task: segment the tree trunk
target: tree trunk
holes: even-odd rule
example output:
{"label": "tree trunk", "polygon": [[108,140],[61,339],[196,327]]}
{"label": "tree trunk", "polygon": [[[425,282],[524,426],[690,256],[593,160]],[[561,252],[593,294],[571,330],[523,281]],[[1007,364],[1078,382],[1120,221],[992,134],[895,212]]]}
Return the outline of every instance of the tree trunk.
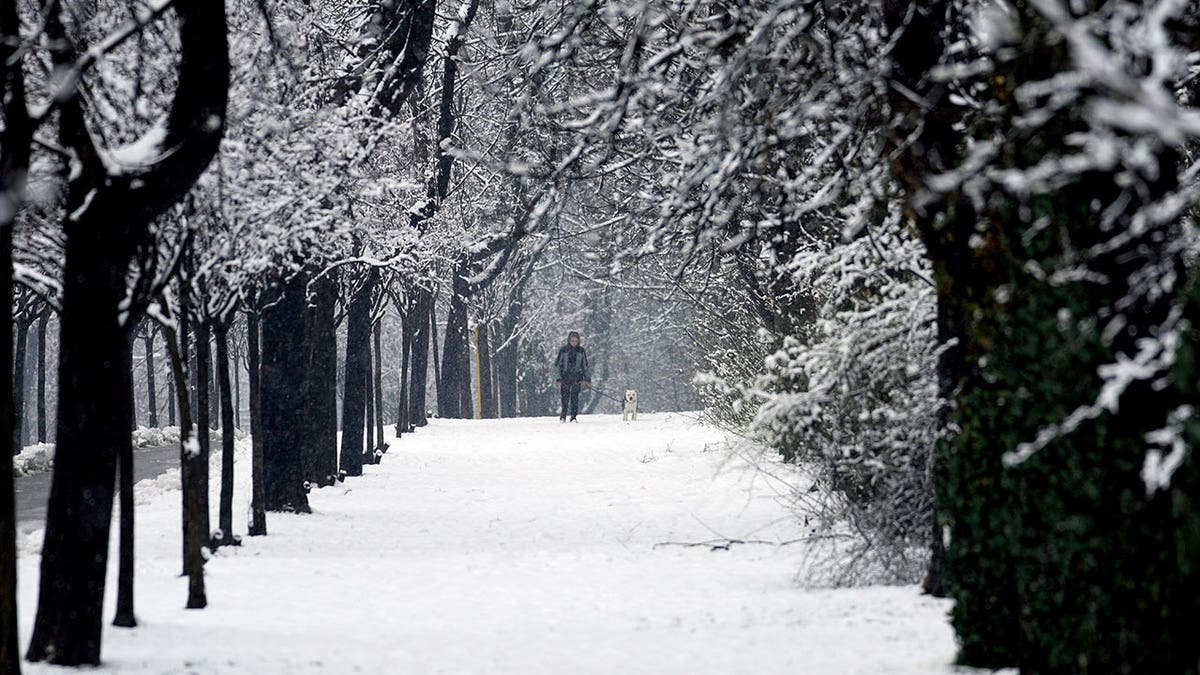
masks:
{"label": "tree trunk", "polygon": [[373,284],[366,281],[349,302],[347,309],[347,332],[342,412],[341,468],[349,476],[362,476],[363,438],[369,351],[371,295]]}
{"label": "tree trunk", "polygon": [[[221,406],[222,402],[220,394],[219,373],[219,365],[214,361],[209,362],[217,367],[213,367],[210,380],[210,419],[214,429],[221,418]],[[210,357],[213,352],[210,346]]]}
{"label": "tree trunk", "polygon": [[[119,569],[116,610],[112,625],[119,627],[135,627],[137,623],[134,608],[134,595],[135,555],[134,546],[135,524],[133,490],[134,480],[133,451],[132,442],[120,448],[118,460],[119,475]],[[130,371],[130,381],[132,385],[132,348],[128,368],[122,369]],[[130,395],[132,401],[133,393],[131,388]]]}
{"label": "tree trunk", "polygon": [[99,664],[102,615],[117,458],[131,445],[132,387],[130,377],[131,343],[129,333],[119,320],[120,305],[125,295],[125,258],[103,226],[98,208],[86,222],[74,223],[67,237],[61,324],[57,442],[42,557],[38,608],[29,653],[30,661],[48,660],[60,665]]}
{"label": "tree trunk", "polygon": [[235,434],[228,343],[228,326],[219,322],[214,328],[216,351],[216,365],[221,402],[222,460],[221,483],[218,526],[219,534],[214,537],[214,546],[240,544],[240,539],[233,534],[234,453]]}
{"label": "tree trunk", "polygon": [[29,324],[22,320],[15,322],[16,344],[13,366],[13,401],[15,418],[13,433],[13,444],[14,454],[20,452],[25,443],[25,374],[28,351],[28,330]]}
{"label": "tree trunk", "polygon": [[466,279],[469,270],[461,263],[456,268],[453,280],[450,307],[448,311],[446,332],[443,345],[442,371],[438,389],[438,401],[439,415],[444,418],[459,418],[464,419],[472,417],[472,409],[469,392],[470,388],[470,368],[468,312],[467,300],[469,291]]}
{"label": "tree trunk", "polygon": [[[409,384],[410,380],[409,369],[413,320],[412,314],[406,312],[401,318],[401,348],[400,385],[398,393],[397,412],[397,418],[395,428],[397,440],[401,438],[408,430],[408,423],[410,411],[409,398]],[[408,309],[412,310],[411,302]]]}
{"label": "tree trunk", "polygon": [[480,414],[481,418],[490,419],[498,417],[492,367],[492,361],[490,349],[489,331],[486,323],[481,323],[477,329],[477,340],[479,380]]}
{"label": "tree trunk", "polygon": [[505,322],[505,330],[499,339],[503,341],[496,352],[496,372],[498,396],[499,413],[501,417],[509,418],[518,416],[517,400],[518,396],[518,356],[517,352],[518,340],[512,336],[512,331],[507,330],[508,322]]}
{"label": "tree trunk", "polygon": [[248,380],[249,389],[250,419],[252,446],[252,485],[251,516],[248,532],[249,536],[261,536],[267,534],[265,507],[264,467],[262,413],[262,401],[260,381],[259,314],[250,312],[247,316]]}
{"label": "tree trunk", "polygon": [[374,367],[375,421],[375,425],[377,437],[377,448],[382,452],[386,452],[387,444],[384,440],[384,428],[382,378],[382,353],[381,348],[382,318],[375,324],[373,337],[375,354]]}
{"label": "tree trunk", "polygon": [[37,364],[37,443],[48,443],[47,426],[47,408],[46,389],[47,379],[46,360],[47,328],[50,312],[48,308],[40,315],[37,326],[38,343]]}
{"label": "tree trunk", "polygon": [[[134,170],[115,175],[107,170],[87,124],[79,96],[63,97],[58,106],[59,143],[73,152],[73,169],[66,192],[63,225],[65,235],[57,443],[42,556],[39,601],[28,657],[32,661],[48,660],[59,665],[99,664],[103,601],[117,456],[132,440],[132,385],[129,374],[132,344],[129,327],[143,308],[125,305],[127,270],[147,232],[148,224],[190,189],[218,149],[224,129],[229,73],[224,1],[174,5],[178,38],[177,82],[157,150],[171,149]],[[56,7],[46,19],[46,36],[64,46],[51,56],[56,68],[74,62]]]}
{"label": "tree trunk", "polygon": [[168,383],[168,422],[169,426],[176,426],[176,403],[177,399],[176,392],[176,387],[173,380]]}
{"label": "tree trunk", "polygon": [[200,526],[207,538],[211,531],[209,495],[209,478],[208,461],[211,451],[211,432],[213,420],[209,416],[211,411],[209,399],[210,391],[209,386],[212,361],[211,348],[211,326],[204,320],[196,322],[194,334],[195,338],[196,376],[197,439],[204,469],[202,475],[197,475],[196,481],[202,492],[198,497],[202,505],[200,512]]}
{"label": "tree trunk", "polygon": [[[435,397],[439,396],[436,391],[440,390],[441,372],[437,346],[438,340],[436,309],[436,301],[431,298],[429,309],[429,316],[431,344],[429,352],[433,361],[434,375]],[[424,397],[425,388],[422,388],[422,397]]]}
{"label": "tree trunk", "polygon": [[406,420],[405,432],[409,425],[418,427],[427,425],[426,394],[431,343],[430,335],[434,328],[436,319],[433,314],[433,298],[431,290],[421,288],[416,291],[414,303],[410,314],[404,317],[405,327],[404,331],[408,336],[407,342],[410,350],[411,366],[405,365],[402,373],[408,373],[408,380],[402,385],[407,393],[407,415],[400,415]]}
{"label": "tree trunk", "polygon": [[[16,675],[20,674],[20,656],[18,639],[16,523],[13,472],[5,468],[0,474],[0,671]],[[6,303],[11,303],[13,270],[12,255],[12,222],[0,223],[0,295]],[[13,363],[11,321],[4,321],[0,327],[0,391],[11,392],[13,376],[11,368]],[[0,437],[12,444],[15,417],[12,397],[7,395],[0,397]],[[15,29],[9,22],[15,23],[15,4],[0,3],[0,19],[5,37],[11,35],[10,28]],[[6,57],[14,46],[0,45],[0,56]],[[7,452],[0,451],[0,456],[12,456],[14,447]],[[0,73],[6,67],[0,64]]]}
{"label": "tree trunk", "polygon": [[241,401],[240,378],[241,363],[239,358],[235,357],[230,360],[230,368],[232,372],[233,380],[233,402],[234,424],[235,428],[242,429],[242,423],[240,415]]}
{"label": "tree trunk", "polygon": [[151,329],[144,338],[145,360],[148,398],[148,426],[152,428],[158,427],[156,387],[155,376],[154,349],[154,333]]}
{"label": "tree trunk", "polygon": [[[18,213],[28,172],[32,140],[35,128],[30,116],[25,94],[23,60],[16,55],[23,45],[16,0],[0,0],[0,105],[3,111],[4,127],[0,132],[0,194],[5,195],[6,207],[0,217],[0,298],[6,307],[11,307],[13,296],[13,225]],[[8,675],[20,675],[20,662],[18,636],[15,490],[12,471],[4,466],[0,480],[0,671]],[[7,316],[0,334],[0,437],[11,444],[16,426],[13,392],[13,339],[11,322]],[[11,447],[6,452],[0,447],[0,457],[11,457],[17,448]]]}
{"label": "tree trunk", "polygon": [[307,308],[306,295],[307,274],[299,274],[288,283],[280,300],[264,311],[262,319],[262,357],[260,367],[261,423],[263,458],[264,508],[268,511],[310,512],[306,494],[303,463],[302,440],[306,425],[303,416],[305,412],[298,395],[302,390],[308,363],[305,334]]}
{"label": "tree trunk", "polygon": [[[207,456],[200,452],[196,439],[196,429],[192,422],[190,394],[187,386],[176,386],[180,419],[180,450],[182,494],[182,542],[184,575],[189,578],[187,609],[206,607],[206,596],[203,569],[204,564],[203,549],[208,545],[207,516]],[[168,328],[163,328],[175,383],[186,383],[188,379],[185,356],[189,340],[186,312],[181,309],[179,316],[180,327],[178,337]],[[203,473],[204,483],[199,482]]]}
{"label": "tree trunk", "polygon": [[370,344],[369,337],[366,351],[367,367],[368,374],[365,385],[365,440],[364,463],[377,464],[377,458],[374,452],[376,446],[374,437],[375,421],[374,371],[375,361]]}
{"label": "tree trunk", "polygon": [[301,411],[304,431],[301,442],[305,478],[313,485],[326,486],[335,484],[339,476],[338,464],[337,423],[337,342],[335,313],[338,291],[336,282],[328,275],[323,275],[311,282],[306,299],[303,354],[307,359],[301,372],[303,378],[299,406]]}

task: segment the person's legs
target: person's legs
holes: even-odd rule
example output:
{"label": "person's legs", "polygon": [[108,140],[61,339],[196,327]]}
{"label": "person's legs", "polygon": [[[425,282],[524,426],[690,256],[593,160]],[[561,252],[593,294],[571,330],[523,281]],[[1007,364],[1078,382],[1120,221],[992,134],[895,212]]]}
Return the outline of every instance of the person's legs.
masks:
{"label": "person's legs", "polygon": [[564,381],[560,386],[561,408],[560,417],[559,415],[560,421],[565,420],[569,412],[570,390],[570,385]]}
{"label": "person's legs", "polygon": [[579,398],[581,387],[580,383],[576,382],[571,384],[570,391],[570,417],[573,421],[578,416]]}

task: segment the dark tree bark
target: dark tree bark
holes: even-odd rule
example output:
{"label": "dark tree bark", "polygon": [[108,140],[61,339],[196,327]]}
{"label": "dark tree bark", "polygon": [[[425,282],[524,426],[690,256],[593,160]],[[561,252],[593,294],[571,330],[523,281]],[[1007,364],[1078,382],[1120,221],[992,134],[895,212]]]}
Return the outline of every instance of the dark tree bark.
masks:
{"label": "dark tree bark", "polygon": [[477,343],[479,381],[480,417],[489,419],[498,417],[493,379],[491,351],[487,324],[482,323],[478,326],[476,335]]}
{"label": "dark tree bark", "polygon": [[[6,467],[0,473],[0,671],[17,675],[20,671],[20,656],[18,642],[16,524],[13,472]],[[12,456],[17,450],[14,443],[15,417],[12,393],[13,373],[12,322],[4,321],[0,327],[0,393],[0,438],[11,445],[8,451],[0,451],[2,457]],[[15,4],[5,1],[0,3],[0,30],[6,39],[0,46],[0,75],[4,76],[3,86],[6,93],[13,86],[6,62],[19,41],[13,40],[10,48],[8,38],[17,30]],[[9,304],[13,296],[12,221],[0,223],[0,296]],[[12,189],[7,172],[11,169],[8,145],[0,149],[0,184],[0,188]],[[7,133],[0,132],[5,142],[9,140]],[[22,96],[21,107],[25,105]]]}
{"label": "dark tree bark", "polygon": [[19,317],[15,324],[16,342],[13,367],[13,401],[15,418],[13,433],[13,446],[16,453],[20,452],[26,441],[25,388],[25,374],[28,355],[28,332],[32,322],[25,317]]}
{"label": "dark tree bark", "polygon": [[347,309],[347,341],[344,372],[345,376],[342,401],[342,427],[341,468],[349,476],[362,476],[364,419],[366,404],[366,391],[369,365],[370,323],[371,295],[374,283],[368,278],[349,301]]}
{"label": "dark tree bark", "polygon": [[[18,641],[16,526],[15,517],[15,495],[12,470],[0,471],[0,670],[18,675],[20,671],[20,657]],[[12,256],[12,222],[0,224],[0,294],[11,304],[13,271]],[[5,392],[12,392],[12,322],[4,321],[0,331],[0,388]],[[12,396],[0,394],[0,438],[11,444],[9,450],[0,452],[0,456],[13,456],[15,448],[12,444],[15,419]],[[11,34],[9,30],[15,23],[15,7],[4,1],[0,6],[0,28],[6,38]],[[12,51],[6,42],[0,46],[0,63],[6,62]],[[7,67],[0,65],[0,74],[7,75]],[[6,91],[10,84],[4,81]],[[13,41],[14,48],[20,42]],[[0,176],[0,182],[7,179]]]}
{"label": "dark tree bark", "polygon": [[[397,418],[395,427],[397,440],[401,438],[409,430],[410,408],[409,400],[410,364],[410,355],[412,346],[413,316],[410,312],[402,316],[401,345],[400,388],[398,393]],[[410,302],[409,310],[411,313],[413,307]],[[424,323],[423,316],[420,322]]]}
{"label": "dark tree bark", "polygon": [[301,439],[307,427],[302,417],[304,410],[300,396],[308,363],[305,333],[307,306],[306,295],[307,275],[299,274],[288,282],[280,301],[264,311],[262,319],[262,361],[260,367],[261,421],[265,510],[310,513],[306,493]]}
{"label": "dark tree bark", "polygon": [[441,369],[439,360],[437,347],[438,339],[438,333],[436,311],[436,302],[431,301],[428,320],[430,325],[431,337],[430,353],[433,361],[433,366],[435,389],[435,398],[439,397],[436,390],[440,389],[441,375]]}
{"label": "dark tree bark", "polygon": [[[470,290],[463,277],[471,267],[470,260],[465,260],[455,269],[441,371],[438,372],[435,313],[432,290],[418,290],[415,314],[429,313],[432,333],[439,417],[471,418],[469,359],[466,304]],[[443,144],[451,138],[457,123],[454,105],[458,71],[457,55],[464,44],[478,7],[478,0],[471,0],[465,7],[459,23],[447,43],[443,63],[437,125],[437,144],[431,144],[423,132],[414,139],[419,153],[427,156],[432,148],[436,157],[437,170],[429,186],[425,212],[413,216],[414,226],[423,231],[425,221],[432,217],[448,195],[454,161],[453,156],[442,151]],[[414,332],[410,416],[416,427],[426,424],[425,397],[429,344],[422,324]]]}
{"label": "dark tree bark", "polygon": [[[219,365],[214,361],[209,360],[211,365],[215,366],[210,368],[210,377],[208,381],[209,416],[208,418],[215,429],[215,425],[221,418],[221,401],[219,379]],[[213,353],[212,347],[214,343],[210,343],[208,350],[210,357]]]}
{"label": "dark tree bark", "polygon": [[176,392],[176,388],[172,381],[168,383],[168,426],[176,426],[176,403],[177,399]]}
{"label": "dark tree bark", "polygon": [[373,337],[375,358],[373,362],[375,426],[377,437],[377,449],[381,452],[386,452],[388,445],[384,440],[384,426],[382,380],[382,353],[381,349],[382,337],[382,318],[374,325]]}
{"label": "dark tree bark", "polygon": [[438,403],[439,415],[444,418],[471,418],[473,413],[469,392],[470,388],[470,362],[468,312],[469,285],[467,281],[470,269],[464,264],[460,264],[454,273],[450,305],[447,316],[447,323],[443,346],[442,369],[438,390]]}
{"label": "dark tree bark", "polygon": [[[118,460],[119,472],[119,562],[117,598],[117,605],[112,625],[119,627],[135,627],[137,623],[134,608],[135,553],[134,548],[135,522],[133,493],[134,477],[133,454],[132,442],[120,448]],[[132,350],[129,363],[122,369],[130,371],[130,382],[132,386]],[[130,393],[131,401],[133,396],[132,389]]]}
{"label": "dark tree bark", "polygon": [[[923,8],[900,0],[889,0],[885,6],[890,29],[901,33],[895,53],[893,78],[902,86],[891,89],[891,102],[911,126],[896,130],[896,145],[903,145],[900,135],[920,127],[920,134],[892,164],[893,172],[907,191],[909,200],[916,200],[925,190],[924,181],[930,176],[946,171],[955,160],[960,135],[953,128],[957,117],[944,105],[946,89],[931,80],[928,75],[941,58],[945,47],[941,39],[947,26],[946,2],[938,0]],[[958,292],[954,287],[954,279],[966,278],[971,257],[956,240],[955,233],[942,231],[937,222],[941,210],[934,208],[913,208],[909,207],[914,226],[921,235],[938,267],[938,340],[945,346],[939,358],[939,388],[944,400],[950,401],[965,369],[961,346],[958,342],[958,326],[964,318],[955,316],[953,295]],[[946,559],[942,530],[935,508],[931,524],[931,564],[923,584],[925,592],[944,598],[948,593]],[[1002,624],[1015,625],[1015,618],[1006,610],[997,613]],[[1004,627],[996,645],[1010,644],[1013,634]],[[927,107],[916,106],[904,92],[918,92]],[[997,588],[998,603],[1005,606],[1011,590]],[[951,414],[948,408],[940,411],[944,421]]]}
{"label": "dark tree bark", "polygon": [[[216,152],[223,134],[229,75],[224,1],[173,5],[177,21],[179,59],[175,92],[164,122],[160,147],[172,149],[144,166],[114,174],[106,165],[86,122],[80,96],[58,98],[59,143],[72,151],[77,163],[67,187],[64,214],[65,247],[57,444],[42,558],[38,609],[28,655],[29,660],[68,665],[99,664],[103,601],[117,456],[131,442],[132,388],[127,369],[112,365],[129,363],[132,340],[130,332],[149,298],[141,298],[135,307],[122,306],[126,293],[125,274],[145,237],[150,222],[189,190]],[[52,12],[46,31],[52,42],[63,47],[54,56],[57,67],[70,68],[74,61],[56,12]]]}
{"label": "dark tree bark", "polygon": [[305,431],[301,441],[301,451],[304,458],[304,476],[311,484],[319,486],[333,485],[338,480],[337,407],[337,343],[335,309],[338,294],[337,283],[328,275],[321,275],[308,284],[304,329],[304,353],[307,359],[302,372],[301,399],[299,403]]}
{"label": "dark tree bark", "polygon": [[211,345],[211,328],[205,319],[195,323],[194,340],[196,371],[196,402],[197,418],[196,423],[199,452],[203,461],[203,472],[194,478],[202,493],[198,497],[202,504],[200,514],[202,530],[208,538],[211,531],[209,495],[210,491],[209,482],[208,460],[211,452],[211,439],[212,421],[210,417],[209,388],[209,375],[212,364]]}
{"label": "dark tree bark", "polygon": [[368,338],[368,347],[366,351],[368,377],[365,384],[365,440],[364,463],[374,464],[378,463],[378,458],[374,452],[376,447],[374,438],[375,420],[374,393],[374,372],[375,360],[370,345],[370,341]]}
{"label": "dark tree bark", "polygon": [[265,509],[264,456],[262,417],[262,401],[260,381],[260,353],[259,314],[250,312],[247,316],[247,344],[250,417],[252,448],[252,484],[251,517],[248,529],[249,536],[261,536],[267,534]]}
{"label": "dark tree bark", "polygon": [[[207,602],[203,572],[203,549],[208,543],[207,518],[207,456],[200,452],[196,438],[196,430],[191,417],[191,404],[188,386],[176,386],[180,418],[180,452],[182,495],[182,546],[183,572],[189,581],[186,607],[190,609],[204,608]],[[162,328],[175,382],[185,384],[188,380],[184,355],[189,340],[186,311],[179,311],[179,335],[168,327]],[[204,478],[203,484],[199,480],[202,473]]]}
{"label": "dark tree bark", "polygon": [[519,341],[516,334],[524,308],[524,281],[519,286],[509,299],[508,306],[500,322],[500,333],[496,340],[500,343],[496,350],[496,371],[499,413],[501,417],[511,418],[519,415],[518,398]]}
{"label": "dark tree bark", "polygon": [[50,311],[48,307],[40,314],[37,326],[37,339],[38,343],[37,364],[37,399],[36,403],[37,419],[37,434],[36,439],[38,443],[48,443],[47,426],[47,409],[46,388],[47,378],[46,363],[47,325],[50,315]]}
{"label": "dark tree bark", "polygon": [[235,432],[233,415],[229,352],[228,347],[228,326],[220,321],[214,327],[216,350],[216,365],[221,402],[222,460],[221,483],[218,526],[220,533],[214,537],[214,547],[225,545],[239,545],[241,540],[233,534],[234,448]]}
{"label": "dark tree bark", "polygon": [[[28,116],[22,60],[13,58],[22,43],[16,0],[0,0],[0,104],[3,108],[4,127],[0,132],[0,191],[9,201],[8,207],[0,216],[0,297],[7,306],[11,306],[13,293],[12,229],[28,169],[34,128]],[[18,638],[15,496],[12,471],[6,468],[0,474],[0,671],[13,675],[20,674],[20,658]],[[12,397],[13,373],[11,369],[13,363],[11,321],[4,321],[0,329],[0,439],[11,444],[16,423]],[[0,448],[0,457],[11,457],[15,448],[11,447],[6,451]]]}
{"label": "dark tree bark", "polygon": [[158,427],[154,353],[154,330],[152,326],[143,339],[145,354],[145,360],[148,400],[148,426],[152,428]]}
{"label": "dark tree bark", "polygon": [[236,357],[232,357],[230,364],[233,378],[233,404],[234,424],[235,428],[242,428],[242,423],[240,414],[241,402],[240,375],[241,368],[240,359]]}
{"label": "dark tree bark", "polygon": [[405,432],[410,425],[418,427],[427,425],[426,398],[431,341],[430,337],[436,320],[433,314],[433,299],[432,290],[421,288],[415,292],[415,299],[410,314],[404,317],[404,331],[408,336],[407,340],[410,356],[405,358],[405,367],[402,372],[408,374],[408,379],[401,385],[407,393],[407,415],[402,415],[405,419]]}

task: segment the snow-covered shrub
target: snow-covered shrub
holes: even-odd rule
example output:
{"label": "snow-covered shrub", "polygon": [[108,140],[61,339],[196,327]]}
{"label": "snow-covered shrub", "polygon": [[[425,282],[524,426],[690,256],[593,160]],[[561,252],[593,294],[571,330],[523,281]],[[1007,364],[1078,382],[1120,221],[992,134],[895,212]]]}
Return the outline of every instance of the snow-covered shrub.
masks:
{"label": "snow-covered shrub", "polygon": [[55,444],[49,443],[40,443],[25,447],[20,454],[16,454],[12,459],[13,467],[13,476],[18,477],[48,471],[53,468]]}
{"label": "snow-covered shrub", "polygon": [[[933,496],[930,461],[939,427],[935,293],[928,281],[921,244],[902,230],[889,230],[870,237],[821,245],[797,256],[791,263],[791,283],[814,290],[818,308],[815,322],[804,337],[781,335],[781,347],[763,361],[756,376],[738,381],[715,371],[699,379],[707,402],[719,402],[709,410],[710,420],[740,424],[754,439],[779,452],[784,459],[812,467],[818,490],[797,494],[797,507],[805,516],[855,540],[833,564],[842,568],[818,572],[833,583],[918,581],[925,569],[933,515]],[[738,368],[734,354],[722,352],[711,355],[731,373]]]}

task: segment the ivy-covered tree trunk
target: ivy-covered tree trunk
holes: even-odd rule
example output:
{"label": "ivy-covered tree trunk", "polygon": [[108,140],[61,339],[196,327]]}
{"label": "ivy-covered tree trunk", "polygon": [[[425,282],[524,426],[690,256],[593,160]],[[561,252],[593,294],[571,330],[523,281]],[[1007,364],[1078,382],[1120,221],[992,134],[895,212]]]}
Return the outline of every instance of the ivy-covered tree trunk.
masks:
{"label": "ivy-covered tree trunk", "polygon": [[[1076,66],[1069,43],[1033,5],[1016,1],[1011,8],[1017,38],[985,89],[991,117],[986,128],[965,128],[983,143],[998,142],[981,179],[1008,178],[974,185],[975,199],[933,191],[929,178],[955,168],[958,161],[953,110],[945,91],[928,75],[942,53],[945,6],[913,5],[894,15],[910,17],[905,38],[897,43],[898,76],[917,97],[897,91],[896,108],[910,111],[907,130],[920,129],[897,171],[908,185],[913,219],[929,248],[939,292],[939,325],[944,340],[954,343],[943,364],[944,390],[952,394],[954,438],[940,445],[935,460],[939,505],[950,535],[946,559],[963,664],[986,667],[1017,666],[1024,672],[1196,672],[1200,665],[1200,647],[1185,631],[1186,618],[1200,614],[1195,572],[1200,553],[1195,456],[1189,452],[1167,485],[1155,485],[1146,473],[1155,436],[1178,434],[1195,448],[1196,424],[1178,417],[1197,404],[1194,356],[1196,303],[1185,301],[1181,233],[1176,219],[1143,220],[1176,189],[1179,153],[1155,136],[1093,127],[1088,113],[1094,100],[1122,94],[1094,88],[1035,91],[1030,85],[1056,81]],[[1176,361],[1169,374],[1136,375],[1117,386],[1106,374],[1114,363],[1145,363],[1148,353]],[[1110,143],[1117,149],[1111,164],[1078,151],[1092,141]],[[1027,179],[1054,160],[1063,162],[1052,180]],[[1095,8],[1080,2],[1075,11],[1085,14]],[[1120,148],[1138,147],[1136,161]],[[913,111],[914,99],[932,107]],[[1082,31],[1087,22],[1068,17]]]}

